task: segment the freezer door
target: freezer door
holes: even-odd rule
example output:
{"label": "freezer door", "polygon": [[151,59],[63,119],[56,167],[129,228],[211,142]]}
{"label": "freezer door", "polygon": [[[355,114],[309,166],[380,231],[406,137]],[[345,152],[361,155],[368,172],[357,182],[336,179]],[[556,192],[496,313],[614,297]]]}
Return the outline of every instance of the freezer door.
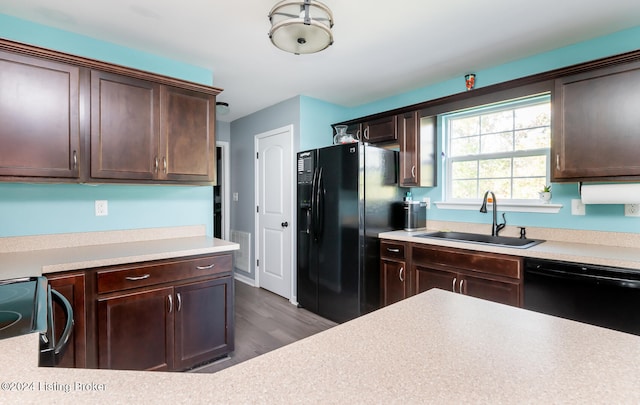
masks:
{"label": "freezer door", "polygon": [[313,312],[318,312],[318,270],[317,249],[313,240],[315,236],[314,218],[317,214],[317,180],[318,174],[317,165],[317,150],[298,152],[297,171],[297,202],[296,206],[297,214],[297,298],[299,305]]}

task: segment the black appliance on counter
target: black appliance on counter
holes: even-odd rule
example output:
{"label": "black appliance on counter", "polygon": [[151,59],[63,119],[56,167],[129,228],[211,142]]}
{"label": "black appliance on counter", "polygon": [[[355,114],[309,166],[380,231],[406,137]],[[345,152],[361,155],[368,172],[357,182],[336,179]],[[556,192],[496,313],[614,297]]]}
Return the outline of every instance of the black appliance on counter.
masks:
{"label": "black appliance on counter", "polygon": [[397,168],[398,152],[359,143],[350,143],[301,152],[297,156],[297,298],[301,307],[337,322],[344,322],[379,308],[380,302],[379,245],[378,233],[403,228],[402,193],[397,184]]}
{"label": "black appliance on counter", "polygon": [[524,308],[556,316],[637,335],[640,335],[640,271],[631,269],[528,258],[525,262],[524,279]]}
{"label": "black appliance on counter", "polygon": [[[51,289],[45,277],[26,277],[0,281],[0,339],[8,338],[31,333],[40,333],[40,366],[54,366],[64,354],[66,348],[73,329],[73,310],[68,300],[56,291]],[[65,316],[65,327],[59,339],[56,338],[53,314],[53,302],[62,306]]]}

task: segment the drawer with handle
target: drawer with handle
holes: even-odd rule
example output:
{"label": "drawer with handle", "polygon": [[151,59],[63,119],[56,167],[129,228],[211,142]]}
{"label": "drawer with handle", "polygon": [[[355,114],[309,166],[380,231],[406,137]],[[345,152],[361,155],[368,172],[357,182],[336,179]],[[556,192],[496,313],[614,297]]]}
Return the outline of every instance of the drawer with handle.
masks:
{"label": "drawer with handle", "polygon": [[405,257],[405,244],[403,243],[394,242],[382,241],[380,245],[380,254],[381,258],[385,258],[398,259],[403,260]]}
{"label": "drawer with handle", "polygon": [[132,264],[106,268],[97,271],[97,288],[98,294],[106,293],[159,284],[185,280],[191,278],[214,275],[220,273],[230,272],[232,268],[232,254],[222,254],[203,257],[170,260],[161,262]]}

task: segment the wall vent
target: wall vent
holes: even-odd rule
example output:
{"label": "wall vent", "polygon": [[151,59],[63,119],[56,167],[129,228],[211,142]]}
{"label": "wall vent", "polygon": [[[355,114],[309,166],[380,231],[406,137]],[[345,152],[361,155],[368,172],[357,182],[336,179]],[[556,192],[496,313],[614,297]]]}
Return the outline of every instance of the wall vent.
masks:
{"label": "wall vent", "polygon": [[251,235],[250,233],[232,230],[230,232],[230,237],[231,241],[240,245],[240,249],[233,252],[234,267],[247,273],[251,273],[251,269],[250,265],[251,261]]}

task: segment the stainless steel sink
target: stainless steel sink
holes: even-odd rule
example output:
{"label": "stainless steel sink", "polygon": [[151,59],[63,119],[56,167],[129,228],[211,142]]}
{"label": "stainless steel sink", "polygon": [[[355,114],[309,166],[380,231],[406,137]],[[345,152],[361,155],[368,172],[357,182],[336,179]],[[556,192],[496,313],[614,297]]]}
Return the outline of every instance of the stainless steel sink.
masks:
{"label": "stainless steel sink", "polygon": [[524,239],[513,237],[494,236],[481,234],[458,232],[451,232],[442,231],[437,232],[415,235],[417,237],[441,239],[451,240],[455,241],[488,245],[525,249],[544,242],[544,240]]}

